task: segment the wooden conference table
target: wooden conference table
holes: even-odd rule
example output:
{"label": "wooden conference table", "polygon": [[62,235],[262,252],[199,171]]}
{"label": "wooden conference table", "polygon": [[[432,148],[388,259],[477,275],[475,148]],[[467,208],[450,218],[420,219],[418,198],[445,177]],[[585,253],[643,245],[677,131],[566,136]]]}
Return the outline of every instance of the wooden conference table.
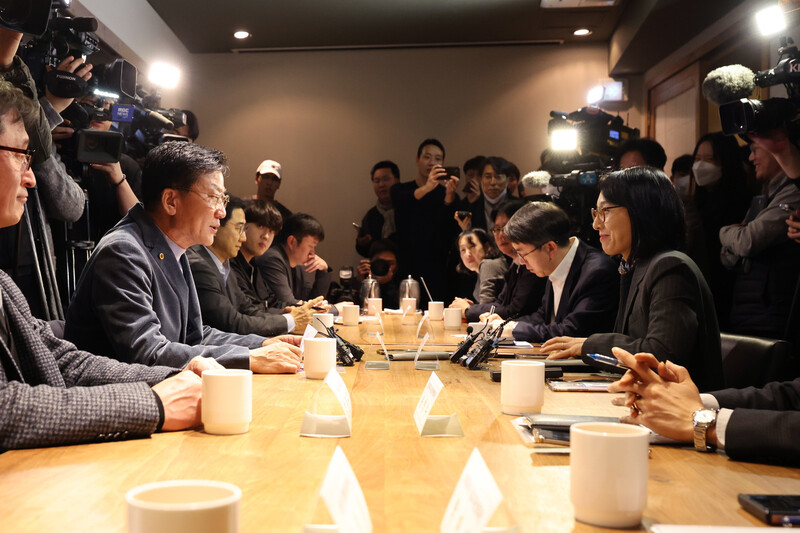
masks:
{"label": "wooden conference table", "polygon": [[[444,360],[438,374],[445,385],[432,414],[457,414],[466,436],[459,438],[419,437],[412,415],[431,372],[419,370],[410,362],[393,362],[390,370],[366,370],[362,361],[342,374],[353,401],[352,437],[336,439],[299,437],[301,422],[322,382],[299,375],[254,376],[254,419],[248,434],[236,436],[211,436],[201,430],[157,434],[148,439],[0,453],[0,532],[75,532],[126,531],[125,491],[141,484],[169,479],[211,479],[234,483],[242,489],[241,525],[243,532],[300,531],[305,523],[318,522],[324,506],[317,493],[336,445],[343,447],[364,492],[375,532],[437,531],[453,490],[474,447],[478,447],[505,498],[498,518],[513,519],[522,531],[575,532],[600,530],[574,521],[569,495],[569,456],[534,454],[522,441],[509,422],[514,417],[500,413],[500,384],[491,381],[486,371],[471,371]],[[645,522],[717,525],[759,525],[758,521],[738,507],[737,493],[800,493],[800,470],[730,461],[722,454],[699,454],[689,448],[653,447]],[[626,410],[611,406],[608,393],[554,393],[546,390],[544,412],[577,414],[620,415]],[[399,317],[385,317],[385,343],[398,343],[414,339],[417,326],[400,324]],[[362,325],[339,328],[344,337],[366,348],[365,361],[379,358]],[[434,338],[428,346],[458,343],[458,339],[443,330],[441,323],[434,323]]]}

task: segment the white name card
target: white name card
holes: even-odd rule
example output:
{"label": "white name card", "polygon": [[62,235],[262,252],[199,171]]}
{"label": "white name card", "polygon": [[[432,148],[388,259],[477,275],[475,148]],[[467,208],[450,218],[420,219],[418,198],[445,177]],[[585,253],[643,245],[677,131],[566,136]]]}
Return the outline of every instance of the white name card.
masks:
{"label": "white name card", "polygon": [[334,366],[328,373],[323,382],[328,385],[341,405],[347,419],[348,431],[351,431],[352,427],[352,406],[350,396],[345,384],[342,378]]}
{"label": "white name card", "polygon": [[430,377],[422,394],[414,413],[414,419],[420,433],[422,433],[426,421],[438,396],[443,388],[443,384],[438,376],[436,372],[432,372]]}
{"label": "white name card", "polygon": [[320,495],[324,501],[333,520],[340,532],[367,533],[372,532],[372,525],[366,501],[359,483],[349,462],[340,446],[337,446],[330,463],[321,488]]}
{"label": "white name card", "polygon": [[440,531],[444,533],[480,533],[491,518],[503,499],[502,494],[479,451],[475,447],[465,467],[454,491],[442,521]]}

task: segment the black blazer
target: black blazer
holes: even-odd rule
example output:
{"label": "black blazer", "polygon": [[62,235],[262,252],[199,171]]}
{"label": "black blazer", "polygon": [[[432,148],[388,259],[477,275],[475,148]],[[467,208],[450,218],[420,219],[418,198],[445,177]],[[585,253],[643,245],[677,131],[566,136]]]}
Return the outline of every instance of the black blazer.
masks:
{"label": "black blazer", "polygon": [[602,252],[580,241],[577,250],[565,282],[555,320],[551,322],[554,306],[554,294],[551,281],[548,279],[542,304],[535,313],[521,318],[513,331],[514,339],[541,342],[553,337],[562,336],[584,337],[599,331],[607,331],[612,328],[619,298],[619,277],[615,263]]}
{"label": "black blazer", "polygon": [[720,389],[724,384],[721,358],[720,335],[712,294],[700,270],[690,258],[681,252],[669,251],[639,262],[631,274],[630,286],[623,311],[618,317],[613,333],[591,335],[584,344],[582,353],[597,353],[611,355],[611,347],[622,347],[632,353],[650,352],[663,361],[668,360],[686,367],[700,391]]}
{"label": "black blazer", "polygon": [[188,249],[186,253],[193,275],[204,323],[223,331],[242,334],[253,333],[264,336],[273,336],[288,333],[288,322],[282,315],[269,313],[265,305],[257,306],[252,304],[240,289],[235,278],[235,274],[231,270],[225,283],[208,249],[201,245]]}
{"label": "black blazer", "polygon": [[800,466],[800,441],[797,437],[800,432],[800,378],[793,381],[768,383],[764,388],[727,389],[710,393],[718,400],[720,407],[733,409],[725,434],[725,451],[730,458],[737,460],[775,461]]}

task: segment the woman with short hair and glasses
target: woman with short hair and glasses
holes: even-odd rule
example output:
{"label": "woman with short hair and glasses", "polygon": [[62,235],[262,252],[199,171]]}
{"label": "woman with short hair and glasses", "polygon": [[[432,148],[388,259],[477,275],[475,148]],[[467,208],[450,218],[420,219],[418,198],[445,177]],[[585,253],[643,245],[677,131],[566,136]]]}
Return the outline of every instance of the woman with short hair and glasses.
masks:
{"label": "woman with short hair and glasses", "polygon": [[544,344],[543,351],[553,359],[592,353],[611,355],[611,347],[620,347],[633,353],[652,352],[660,361],[668,360],[688,368],[700,390],[713,390],[723,387],[723,378],[720,345],[720,334],[712,295],[698,266],[681,251],[685,242],[685,224],[683,206],[671,182],[663,172],[649,167],[635,167],[612,173],[601,180],[596,209],[592,209],[593,227],[599,232],[602,249],[610,256],[621,256],[619,269],[621,281],[619,307],[613,333],[599,333],[583,338],[563,337],[553,338]]}

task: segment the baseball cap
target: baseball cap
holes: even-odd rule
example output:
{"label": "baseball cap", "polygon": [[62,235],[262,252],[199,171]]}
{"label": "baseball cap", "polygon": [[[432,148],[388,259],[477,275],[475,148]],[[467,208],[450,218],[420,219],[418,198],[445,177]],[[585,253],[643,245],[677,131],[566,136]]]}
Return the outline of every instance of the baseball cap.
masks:
{"label": "baseball cap", "polygon": [[263,175],[268,174],[273,174],[277,176],[280,181],[281,177],[281,165],[277,162],[273,160],[265,160],[257,167],[257,174]]}

